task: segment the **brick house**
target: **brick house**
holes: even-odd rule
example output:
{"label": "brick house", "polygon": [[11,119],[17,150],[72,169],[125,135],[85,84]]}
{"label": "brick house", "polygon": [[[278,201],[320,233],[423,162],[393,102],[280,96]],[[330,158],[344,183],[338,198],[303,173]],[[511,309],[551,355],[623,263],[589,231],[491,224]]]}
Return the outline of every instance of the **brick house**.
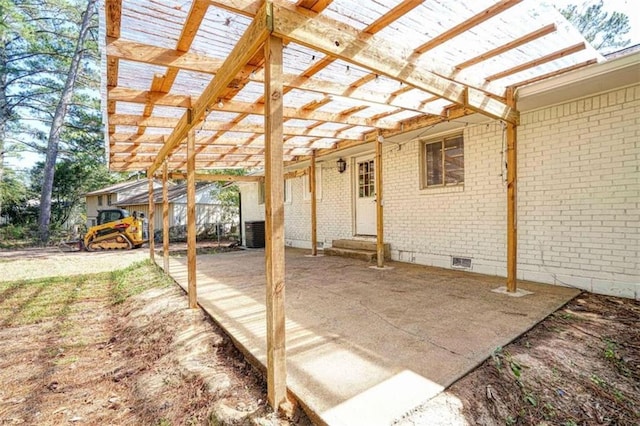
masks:
{"label": "brick house", "polygon": [[[523,87],[517,94],[521,120],[518,130],[518,279],[573,286],[593,292],[640,299],[640,52],[631,53]],[[489,275],[506,276],[506,189],[505,130],[501,122],[474,115],[394,137],[383,142],[382,158],[384,221],[384,242],[390,244],[390,253],[393,260],[447,268],[458,268]],[[331,246],[338,239],[375,239],[376,229],[374,162],[374,147],[373,142],[323,157],[317,164],[317,239],[319,248]],[[310,205],[308,175],[287,179],[285,186],[285,241],[287,246],[311,248]],[[242,183],[241,188],[242,222],[264,220],[263,190],[261,183]],[[346,161],[346,170],[340,173],[336,162],[340,159]]]}

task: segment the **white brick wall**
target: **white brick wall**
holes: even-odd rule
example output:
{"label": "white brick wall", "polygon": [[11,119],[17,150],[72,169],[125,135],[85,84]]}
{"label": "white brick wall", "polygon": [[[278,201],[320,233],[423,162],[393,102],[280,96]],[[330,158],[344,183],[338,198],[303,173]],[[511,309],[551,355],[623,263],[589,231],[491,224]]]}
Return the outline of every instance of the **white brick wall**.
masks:
{"label": "white brick wall", "polygon": [[[322,198],[317,200],[317,237],[318,245],[322,247],[330,246],[333,239],[348,238],[352,237],[352,208],[350,184],[350,174],[346,172],[339,174],[334,163],[328,162],[317,165],[322,169]],[[306,175],[292,180],[292,202],[285,206],[285,237],[287,245],[295,247],[310,248],[311,232],[311,200],[304,200],[303,193],[304,188],[303,179],[309,179]]]}
{"label": "white brick wall", "polygon": [[576,286],[594,292],[640,298],[640,278],[638,260],[640,249],[640,86],[635,86],[555,106],[523,115],[519,133],[519,277],[532,280]]}
{"label": "white brick wall", "polygon": [[[640,86],[635,86],[522,114],[518,134],[518,278],[561,285],[570,285],[596,292],[640,299],[639,249],[640,237]],[[399,144],[385,144],[383,153],[385,240],[391,244],[392,259],[450,268],[452,256],[471,257],[473,271],[493,275],[506,276],[506,187],[502,175],[503,128],[499,122],[464,127],[465,187],[420,190],[420,141],[409,141]],[[318,201],[318,241],[330,246],[332,239],[353,237],[352,166],[342,175],[328,161],[323,170],[323,199]],[[292,181],[292,203],[285,206],[286,240],[289,246],[310,247],[310,202],[302,200],[302,177]],[[263,219],[263,206],[257,206],[257,185],[253,196],[243,190],[243,220]]]}

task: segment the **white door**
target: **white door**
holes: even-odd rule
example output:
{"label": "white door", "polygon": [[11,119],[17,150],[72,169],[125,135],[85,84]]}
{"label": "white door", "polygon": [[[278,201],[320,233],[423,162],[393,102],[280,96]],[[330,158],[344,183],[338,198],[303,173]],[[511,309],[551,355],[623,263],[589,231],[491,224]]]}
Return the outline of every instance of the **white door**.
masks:
{"label": "white door", "polygon": [[355,158],[355,186],[354,190],[355,198],[355,223],[357,235],[376,235],[376,194],[375,171],[375,164],[373,154],[366,157]]}

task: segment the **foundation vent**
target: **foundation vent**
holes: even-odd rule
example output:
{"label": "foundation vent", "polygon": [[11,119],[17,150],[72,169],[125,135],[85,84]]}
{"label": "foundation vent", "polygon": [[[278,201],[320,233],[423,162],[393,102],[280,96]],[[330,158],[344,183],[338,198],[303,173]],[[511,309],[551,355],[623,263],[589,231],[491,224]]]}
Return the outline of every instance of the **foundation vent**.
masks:
{"label": "foundation vent", "polygon": [[472,260],[471,258],[461,257],[452,257],[452,266],[453,268],[466,269],[471,269],[472,264]]}

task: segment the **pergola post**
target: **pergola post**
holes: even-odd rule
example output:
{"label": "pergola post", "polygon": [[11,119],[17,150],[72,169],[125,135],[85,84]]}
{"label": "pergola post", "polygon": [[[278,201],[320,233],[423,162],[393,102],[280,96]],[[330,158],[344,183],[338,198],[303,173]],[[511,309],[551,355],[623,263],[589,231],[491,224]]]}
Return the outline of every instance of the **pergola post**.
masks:
{"label": "pergola post", "polygon": [[377,236],[376,240],[377,264],[378,268],[384,268],[384,227],[383,204],[383,195],[382,150],[382,142],[381,137],[377,137],[375,142],[376,146],[375,157],[375,177],[376,199],[376,214]]}
{"label": "pergola post", "polygon": [[[149,252],[151,261],[154,262],[155,260],[154,231],[154,214],[155,210],[154,191],[154,181],[153,174],[149,172],[148,177],[148,222],[147,220],[148,227],[147,236],[148,234],[149,248]],[[143,225],[144,227],[144,220]]]}
{"label": "pergola post", "polygon": [[311,256],[317,256],[317,211],[316,188],[316,150],[314,149],[311,153],[310,168],[310,172],[308,178],[309,182],[311,201]]}
{"label": "pergola post", "polygon": [[197,302],[196,271],[196,235],[195,192],[195,130],[191,129],[188,133],[187,138],[187,260],[188,282],[188,294],[189,308],[194,309],[198,307]]}
{"label": "pergola post", "polygon": [[165,273],[169,274],[169,213],[168,190],[168,165],[166,160],[163,164],[162,178],[163,182],[162,195],[163,193],[163,260],[163,264]]}
{"label": "pergola post", "polygon": [[285,310],[284,306],[285,288],[284,204],[283,141],[283,64],[282,41],[279,37],[268,36],[265,45],[265,188],[266,245],[265,252],[266,274],[267,355],[267,386],[269,403],[276,411],[286,400],[286,364],[285,341]]}
{"label": "pergola post", "polygon": [[[507,282],[506,286],[508,292],[516,292],[517,288],[517,282],[516,278],[517,274],[517,126],[513,123],[507,122],[506,127],[507,151]],[[516,102],[514,88],[507,88],[506,99],[507,103],[511,108],[516,109]]]}

